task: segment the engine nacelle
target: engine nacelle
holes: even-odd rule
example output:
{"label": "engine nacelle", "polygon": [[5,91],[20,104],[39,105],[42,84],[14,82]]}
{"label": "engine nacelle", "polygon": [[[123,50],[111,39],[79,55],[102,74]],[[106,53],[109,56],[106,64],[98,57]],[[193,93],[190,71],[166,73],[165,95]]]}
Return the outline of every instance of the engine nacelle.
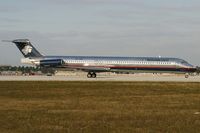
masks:
{"label": "engine nacelle", "polygon": [[40,66],[43,67],[58,67],[63,65],[64,63],[65,62],[61,59],[47,59],[45,60],[40,60]]}

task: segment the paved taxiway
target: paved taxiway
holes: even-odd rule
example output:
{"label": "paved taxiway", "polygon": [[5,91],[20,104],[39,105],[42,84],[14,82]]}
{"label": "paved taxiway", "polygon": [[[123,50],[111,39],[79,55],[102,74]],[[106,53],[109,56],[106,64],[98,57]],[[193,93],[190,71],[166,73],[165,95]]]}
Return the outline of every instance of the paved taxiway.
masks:
{"label": "paved taxiway", "polygon": [[171,76],[161,75],[106,75],[106,76],[101,75],[94,79],[90,79],[88,78],[84,75],[80,76],[73,75],[71,76],[0,76],[0,81],[158,81],[175,82],[200,82],[200,76],[190,76],[189,78],[185,78],[182,74],[182,76],[170,75]]}

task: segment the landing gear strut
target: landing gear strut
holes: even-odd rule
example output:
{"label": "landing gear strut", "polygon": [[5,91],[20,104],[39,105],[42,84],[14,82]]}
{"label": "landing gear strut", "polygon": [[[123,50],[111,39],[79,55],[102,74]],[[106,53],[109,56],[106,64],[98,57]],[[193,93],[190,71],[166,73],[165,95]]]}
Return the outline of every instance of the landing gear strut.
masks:
{"label": "landing gear strut", "polygon": [[89,72],[87,75],[88,78],[96,78],[96,73],[94,72]]}

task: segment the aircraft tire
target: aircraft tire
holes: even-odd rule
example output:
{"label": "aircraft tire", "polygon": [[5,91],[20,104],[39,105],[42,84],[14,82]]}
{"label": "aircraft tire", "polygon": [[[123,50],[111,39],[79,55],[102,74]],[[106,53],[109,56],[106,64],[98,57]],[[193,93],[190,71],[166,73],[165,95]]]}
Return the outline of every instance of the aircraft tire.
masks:
{"label": "aircraft tire", "polygon": [[91,77],[92,75],[92,78],[96,78],[96,73],[92,73]]}
{"label": "aircraft tire", "polygon": [[92,78],[92,74],[90,73],[88,73],[87,76],[88,78]]}
{"label": "aircraft tire", "polygon": [[185,78],[189,78],[189,74],[185,74]]}

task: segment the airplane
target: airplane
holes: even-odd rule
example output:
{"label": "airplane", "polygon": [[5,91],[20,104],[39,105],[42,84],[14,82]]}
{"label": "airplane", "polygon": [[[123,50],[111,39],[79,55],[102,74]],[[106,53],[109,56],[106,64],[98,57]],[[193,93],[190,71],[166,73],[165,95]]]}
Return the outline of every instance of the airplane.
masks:
{"label": "airplane", "polygon": [[185,78],[188,78],[190,74],[191,75],[197,72],[197,67],[195,67],[184,60],[178,58],[160,57],[120,57],[98,56],[46,56],[42,54],[38,51],[36,49],[31,43],[28,39],[14,39],[16,40],[8,41],[15,44],[21,52],[25,58],[21,58],[21,63],[25,64],[29,64],[41,67],[42,68],[66,69],[71,70],[78,70],[82,71],[87,72],[87,77],[90,78],[96,78],[97,74],[98,73],[102,72],[131,73],[174,73],[185,74]]}

